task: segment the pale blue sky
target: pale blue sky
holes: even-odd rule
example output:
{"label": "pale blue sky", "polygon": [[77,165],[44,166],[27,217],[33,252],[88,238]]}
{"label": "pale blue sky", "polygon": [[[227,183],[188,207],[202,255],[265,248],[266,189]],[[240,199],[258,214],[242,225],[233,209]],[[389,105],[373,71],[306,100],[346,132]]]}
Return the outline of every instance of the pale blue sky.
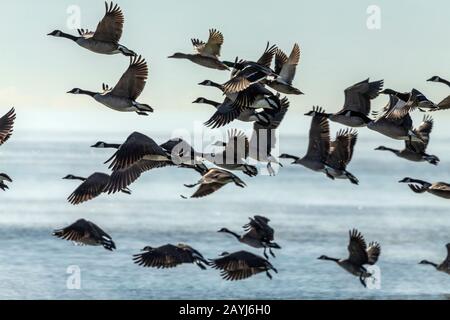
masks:
{"label": "pale blue sky", "polygon": [[[128,65],[128,59],[122,56],[107,56],[94,54],[66,40],[45,36],[48,32],[58,29],[74,33],[66,28],[67,8],[71,5],[79,5],[81,9],[81,26],[93,30],[104,13],[104,2],[88,0],[52,0],[30,1],[2,1],[2,25],[0,31],[3,47],[0,63],[0,104],[4,110],[13,104],[23,115],[22,127],[55,125],[60,116],[71,124],[93,120],[82,114],[95,114],[95,123],[100,118],[112,123],[132,122],[128,127],[156,125],[171,117],[186,119],[185,114],[178,116],[180,111],[202,111],[206,117],[211,109],[190,103],[198,96],[219,100],[222,94],[212,89],[197,86],[198,82],[207,79],[223,82],[229,77],[228,73],[199,67],[187,61],[171,60],[166,57],[176,51],[191,52],[190,38],[195,37],[206,40],[209,28],[218,28],[226,36],[221,58],[231,60],[236,56],[253,59],[261,54],[268,40],[289,53],[295,41],[301,45],[302,55],[295,83],[307,95],[291,98],[292,109],[303,113],[313,105],[321,105],[333,112],[343,105],[343,88],[368,77],[374,80],[385,79],[385,86],[405,91],[415,87],[423,91],[431,98],[438,100],[448,95],[448,88],[442,85],[424,82],[428,77],[437,74],[450,79],[450,43],[448,39],[450,2],[443,0],[428,1],[404,0],[288,1],[240,1],[236,0],[218,1],[205,0],[187,1],[164,1],[124,0],[118,1],[125,14],[125,25],[122,43],[145,57],[149,61],[150,77],[146,88],[139,100],[154,106],[157,112],[149,119],[137,119],[135,115],[118,113],[103,107],[87,97],[69,95],[64,92],[75,87],[99,91],[103,82],[114,85]],[[381,9],[381,30],[368,30],[366,26],[368,5],[378,5]],[[387,100],[383,97],[376,100],[373,108],[378,109]],[[52,118],[39,117],[47,109],[52,111]],[[68,112],[77,114],[71,119]]]}

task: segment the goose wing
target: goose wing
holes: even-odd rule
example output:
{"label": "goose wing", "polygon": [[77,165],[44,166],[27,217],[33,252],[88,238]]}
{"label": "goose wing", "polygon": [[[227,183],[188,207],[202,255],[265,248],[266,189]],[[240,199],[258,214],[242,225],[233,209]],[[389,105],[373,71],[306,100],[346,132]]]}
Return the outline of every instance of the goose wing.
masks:
{"label": "goose wing", "polygon": [[216,182],[211,182],[213,183],[205,183],[201,184],[199,188],[197,190],[191,197],[192,198],[201,198],[211,194],[215,192],[224,186],[224,184]]}
{"label": "goose wing", "polygon": [[84,202],[88,201],[98,196],[105,191],[105,188],[108,183],[110,178],[109,175],[102,173],[94,173],[83,182],[68,198],[68,202],[74,205],[80,204]]}
{"label": "goose wing", "polygon": [[330,147],[330,137],[329,122],[327,118],[319,113],[318,113],[313,117],[309,133],[309,144],[306,156],[313,158],[319,161],[326,161],[329,153]]}
{"label": "goose wing", "polygon": [[115,96],[123,97],[135,100],[139,97],[145,87],[148,76],[148,68],[147,63],[143,57],[139,56],[130,57],[130,64],[126,72],[122,76],[116,86],[112,89],[111,94]]}
{"label": "goose wing", "polygon": [[181,249],[173,245],[169,244],[156,248],[152,248],[152,249],[139,254],[133,255],[133,261],[137,264],[141,266],[147,267],[162,268],[172,268],[177,266],[183,263],[189,263],[194,261],[192,255],[186,250]]}
{"label": "goose wing", "polygon": [[124,16],[122,12],[120,7],[112,2],[108,5],[105,1],[106,12],[104,17],[99,23],[95,32],[92,38],[99,41],[118,43],[119,42],[123,32]]}
{"label": "goose wing", "polygon": [[[300,60],[300,49],[298,44],[296,43],[293,48],[292,52],[287,60],[283,65],[279,73],[278,73],[281,78],[288,84],[291,85],[296,73],[296,69],[298,64]],[[278,49],[276,57],[277,57],[279,49]],[[277,58],[275,58],[275,61],[277,61]]]}
{"label": "goose wing", "polygon": [[215,29],[209,29],[209,40],[205,43],[197,39],[192,39],[192,43],[195,49],[200,55],[212,57],[217,58],[220,56],[221,51],[221,47],[224,41],[223,34],[219,31]]}
{"label": "goose wing", "polygon": [[341,112],[350,110],[351,111],[359,112],[367,116],[370,112],[371,106],[371,100],[377,97],[384,84],[383,80],[373,82],[369,82],[369,78],[350,87],[345,90],[345,99],[344,106]]}
{"label": "goose wing", "polygon": [[111,162],[109,168],[114,171],[126,169],[142,159],[146,156],[151,156],[158,157],[162,160],[164,158],[168,160],[168,156],[160,146],[152,139],[147,136],[137,132],[133,132],[127,139],[106,163]]}
{"label": "goose wing", "polygon": [[258,59],[257,64],[258,64],[267,68],[270,68],[272,63],[273,58],[275,55],[277,51],[277,46],[275,45],[270,46],[270,45],[268,42],[265,50],[261,57]]}
{"label": "goose wing", "polygon": [[348,164],[351,160],[353,155],[353,151],[357,140],[357,131],[347,129],[338,131],[336,138],[331,144],[330,149],[330,155],[327,162],[331,167],[344,170]]}
{"label": "goose wing", "polygon": [[113,172],[110,177],[108,184],[105,188],[105,192],[108,192],[108,194],[119,192],[129,186],[133,183],[145,172],[158,168],[162,168],[168,166],[172,166],[175,164],[169,160],[167,161],[159,161],[143,160],[139,160],[139,161],[130,166],[125,169],[118,170]]}
{"label": "goose wing", "polygon": [[438,104],[438,109],[436,110],[443,110],[450,109],[450,96],[447,97]]}
{"label": "goose wing", "polygon": [[381,252],[381,246],[376,242],[371,242],[368,247],[366,253],[367,251],[367,255],[368,259],[367,264],[374,265],[378,260],[379,256]]}
{"label": "goose wing", "polygon": [[205,126],[213,128],[218,128],[226,125],[238,118],[242,111],[242,107],[240,107],[227,98],[225,98],[224,102],[218,106],[216,111],[210,119],[204,123]]}
{"label": "goose wing", "polygon": [[422,141],[408,141],[410,140],[405,141],[406,148],[415,152],[420,153],[425,152],[430,140],[430,135],[433,128],[433,119],[430,115],[425,115],[421,124],[418,128],[414,129],[414,133],[422,139]]}
{"label": "goose wing", "polygon": [[257,274],[265,271],[268,269],[267,264],[267,260],[248,252],[244,251],[239,251],[234,253],[233,253],[217,259],[211,260],[210,266],[215,269],[222,270],[221,276],[224,280],[228,280],[232,281],[245,279]]}
{"label": "goose wing", "polygon": [[289,58],[288,57],[281,49],[277,49],[276,53],[275,54],[275,73],[279,75],[280,75],[284,65],[287,63]]}
{"label": "goose wing", "polygon": [[57,237],[61,239],[70,241],[78,243],[84,238],[90,234],[88,233],[91,228],[89,222],[83,219],[79,220],[65,228],[56,230],[53,232],[53,236]]}
{"label": "goose wing", "polygon": [[349,255],[349,261],[356,265],[361,266],[368,263],[369,259],[367,253],[367,246],[363,236],[358,230],[354,229],[349,232],[350,239],[348,247]]}
{"label": "goose wing", "polygon": [[77,29],[79,35],[85,39],[89,39],[93,37],[95,33],[92,31],[91,31],[84,29]]}
{"label": "goose wing", "polygon": [[430,188],[428,189],[433,190],[437,190],[450,192],[450,184],[449,184],[442,182],[439,182],[432,184]]}
{"label": "goose wing", "polygon": [[254,216],[254,218],[249,218],[250,222],[247,224],[243,226],[244,230],[258,236],[258,238],[259,238],[267,242],[273,241],[274,239],[274,230],[267,224],[270,220],[265,217],[261,216]]}
{"label": "goose wing", "polygon": [[14,123],[16,118],[15,110],[13,107],[12,109],[5,114],[5,115],[0,118],[0,145],[4,144],[10,137],[12,135]]}

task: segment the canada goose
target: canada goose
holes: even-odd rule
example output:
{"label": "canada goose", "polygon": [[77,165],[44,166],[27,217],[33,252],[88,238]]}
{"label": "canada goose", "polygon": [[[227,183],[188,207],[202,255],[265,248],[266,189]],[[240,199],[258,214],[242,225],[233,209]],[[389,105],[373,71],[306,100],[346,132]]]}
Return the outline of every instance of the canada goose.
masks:
{"label": "canada goose", "polygon": [[244,188],[246,185],[241,179],[232,173],[228,171],[222,169],[216,168],[210,168],[207,172],[203,174],[202,178],[196,183],[191,185],[185,185],[185,187],[192,188],[199,185],[199,187],[195,193],[190,198],[199,198],[204,197],[213,193],[221,188],[227,184],[233,182],[237,186]]}
{"label": "canada goose", "polygon": [[269,271],[272,270],[276,273],[279,273],[267,259],[246,251],[239,251],[230,254],[227,252],[222,253],[220,258],[210,260],[210,265],[213,269],[221,270],[220,276],[225,280],[234,281],[246,279],[254,275],[265,272],[268,278],[272,280],[272,276]]}
{"label": "canada goose", "polygon": [[107,250],[112,251],[116,248],[115,244],[110,236],[94,223],[84,219],[80,219],[74,223],[69,226],[62,229],[55,230],[53,233],[53,236],[66,240],[71,241],[79,245],[96,246],[103,246]]}
{"label": "canada goose", "polygon": [[[444,110],[450,109],[450,96],[448,96],[439,103],[437,105],[437,109],[431,111]],[[433,76],[433,77],[427,80],[427,81],[434,82],[438,82],[445,84],[450,87],[450,81],[444,79],[438,76]]]}
{"label": "canada goose", "polygon": [[436,196],[441,197],[446,199],[450,199],[450,184],[445,183],[443,182],[429,183],[425,181],[407,177],[399,181],[401,183],[407,183],[411,190],[416,193],[421,193],[428,192]]}
{"label": "canada goose", "polygon": [[393,139],[411,141],[418,142],[422,142],[421,138],[413,132],[413,123],[406,103],[395,95],[389,95],[389,103],[383,108],[381,113],[371,122],[366,126],[371,130],[373,130]]}
{"label": "canada goose", "polygon": [[281,50],[277,49],[275,56],[275,72],[278,76],[275,80],[267,81],[267,85],[273,89],[281,93],[299,95],[303,94],[300,90],[292,86],[292,83],[296,73],[296,69],[300,59],[300,46],[296,43],[293,48],[291,53],[289,57]]}
{"label": "canada goose", "polygon": [[13,183],[11,182],[13,182],[11,178],[6,174],[4,173],[0,173],[0,189],[3,189],[1,190],[6,191],[6,189],[9,189],[8,185],[7,185],[4,183],[5,181]]}
{"label": "canada goose", "polygon": [[381,246],[376,242],[370,243],[368,247],[361,233],[354,229],[349,232],[350,241],[348,246],[349,256],[347,259],[341,259],[331,258],[325,255],[321,256],[317,259],[322,260],[334,261],[345,270],[355,276],[359,277],[361,284],[365,287],[367,286],[365,282],[366,279],[372,276],[363,265],[374,265],[377,261],[381,252]]}
{"label": "canada goose", "polygon": [[[77,187],[73,193],[67,198],[68,202],[74,205],[77,205],[95,198],[101,194],[107,191],[106,188],[110,180],[110,176],[104,173],[100,173],[96,172],[87,178],[80,177],[69,174],[62,179],[69,180],[79,180],[84,182]],[[119,190],[122,192],[127,194],[131,194],[131,191],[127,188]]]}
{"label": "canada goose", "polygon": [[309,134],[309,144],[307,152],[305,156],[301,158],[287,154],[282,154],[279,158],[286,159],[292,159],[294,160],[293,164],[300,164],[309,169],[314,171],[325,172],[325,162],[328,156],[330,148],[330,136],[329,123],[327,117],[323,115],[323,110],[319,107],[314,107],[313,109],[315,113],[312,119]]}
{"label": "canada goose", "polygon": [[[371,100],[375,99],[379,94],[383,86],[384,82],[383,80],[373,82],[369,82],[369,78],[365,80],[355,84],[345,90],[345,102],[342,110],[334,114],[328,113],[324,113],[328,118],[330,120],[351,127],[364,127],[373,120],[368,117],[371,109]],[[314,116],[314,110],[304,115]]]}
{"label": "canada goose", "polygon": [[267,123],[268,121],[266,114],[263,112],[259,112],[255,109],[246,107],[247,108],[237,108],[230,99],[226,98],[222,103],[214,101],[202,97],[198,97],[193,103],[204,104],[212,105],[217,110],[214,114],[205,124],[213,129],[221,127],[226,125],[230,123],[235,119],[240,121],[247,122],[251,122],[258,121]]}
{"label": "canada goose", "polygon": [[110,89],[108,85],[103,85],[104,93],[93,92],[76,88],[68,92],[72,94],[80,94],[89,95],[98,102],[114,110],[122,112],[136,112],[137,114],[147,116],[149,112],[153,112],[153,108],[146,104],[139,103],[136,100],[140,95],[145,87],[148,76],[148,67],[146,61],[140,56],[135,56],[130,58],[130,64],[127,70],[113,89]]}
{"label": "canada goose", "polygon": [[440,161],[438,157],[434,155],[430,155],[425,152],[430,140],[430,136],[433,126],[433,119],[429,116],[424,116],[423,121],[419,127],[413,130],[413,131],[417,136],[421,137],[422,141],[415,142],[409,141],[405,141],[405,148],[402,150],[398,150],[390,148],[383,146],[377,147],[375,150],[389,151],[393,153],[397,156],[405,159],[410,161],[421,162],[427,161],[429,164],[437,165]]}
{"label": "canada goose", "polygon": [[13,132],[14,123],[16,118],[15,108],[12,108],[12,109],[5,114],[5,115],[0,118],[0,145],[4,144],[11,136]]}
{"label": "canada goose", "polygon": [[167,58],[185,59],[189,60],[194,63],[208,68],[222,70],[229,70],[228,66],[227,66],[218,59],[220,56],[221,47],[224,41],[224,38],[221,32],[215,29],[209,29],[209,39],[206,43],[197,39],[192,39],[191,41],[193,45],[196,52],[195,54],[176,53]]}
{"label": "canada goose", "polygon": [[277,78],[278,76],[270,67],[277,48],[274,44],[270,48],[268,43],[265,51],[258,61],[256,62],[240,60],[233,63],[227,62],[223,62],[226,64],[233,67],[234,71],[230,80],[223,84],[223,89],[225,93],[234,93],[242,91],[254,84],[264,80],[270,77]]}
{"label": "canada goose", "polygon": [[105,1],[106,12],[105,15],[98,25],[95,32],[91,32],[87,30],[81,29],[78,30],[79,36],[74,36],[63,32],[59,30],[55,30],[47,35],[51,36],[60,37],[72,40],[80,46],[96,53],[111,55],[121,53],[126,56],[132,56],[136,55],[135,53],[119,43],[123,30],[124,16],[120,7],[112,2],[108,5]]}
{"label": "canada goose", "polygon": [[224,150],[220,152],[216,153],[204,154],[203,157],[207,160],[213,163],[217,166],[224,169],[232,171],[238,170],[251,177],[255,176],[259,173],[255,166],[247,164],[246,160],[248,156],[249,146],[249,142],[245,134],[241,131],[234,129],[228,131],[228,142],[224,146]]}
{"label": "canada goose", "polygon": [[226,233],[230,234],[236,238],[240,242],[255,248],[264,248],[264,255],[267,259],[266,249],[268,248],[271,255],[275,258],[275,254],[272,252],[272,248],[281,249],[281,248],[277,243],[273,242],[274,238],[274,230],[268,225],[269,219],[265,217],[256,215],[254,218],[249,218],[250,222],[243,227],[246,232],[241,235],[236,234],[238,233],[233,232],[226,228],[221,228],[218,232]]}
{"label": "canada goose", "polygon": [[446,243],[447,252],[447,256],[446,258],[442,263],[438,264],[425,260],[422,260],[419,264],[431,265],[436,268],[436,270],[446,273],[450,275],[450,243],[448,243],[447,245]]}
{"label": "canada goose", "polygon": [[328,157],[326,161],[326,173],[328,177],[334,180],[335,178],[340,179],[349,179],[351,183],[358,185],[359,183],[358,179],[352,174],[346,170],[347,165],[349,164],[352,158],[355,145],[357,141],[357,132],[353,130],[347,130],[339,130],[337,134],[335,140],[330,142],[330,151]]}
{"label": "canada goose", "polygon": [[174,245],[168,244],[157,248],[153,248],[147,245],[142,251],[142,253],[134,255],[133,258],[134,263],[144,267],[163,268],[173,268],[184,263],[194,263],[203,270],[206,270],[206,265],[210,264],[198,251],[187,245],[183,244]]}

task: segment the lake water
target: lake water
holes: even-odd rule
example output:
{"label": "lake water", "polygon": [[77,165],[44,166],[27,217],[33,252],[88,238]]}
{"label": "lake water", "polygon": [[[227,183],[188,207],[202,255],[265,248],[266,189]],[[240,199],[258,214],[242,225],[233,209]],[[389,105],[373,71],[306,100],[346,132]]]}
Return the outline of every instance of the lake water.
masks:
{"label": "lake water", "polygon": [[[129,132],[110,134],[86,133],[82,135],[55,133],[45,136],[38,132],[16,135],[0,150],[1,170],[15,179],[8,192],[0,193],[0,299],[298,299],[450,299],[450,277],[418,262],[423,259],[440,262],[446,257],[445,243],[450,242],[450,202],[427,194],[413,194],[406,185],[396,183],[403,177],[410,176],[432,181],[450,181],[448,143],[450,136],[443,127],[432,139],[429,152],[439,156],[442,161],[437,167],[424,163],[412,163],[373,149],[379,145],[401,147],[403,143],[387,139],[362,128],[354,159],[348,169],[360,179],[360,186],[355,186],[346,181],[331,181],[323,175],[286,163],[277,176],[242,177],[249,186],[243,190],[229,185],[206,199],[182,200],[180,194],[189,195],[192,190],[184,188],[183,183],[194,183],[199,177],[195,172],[173,168],[158,169],[145,174],[132,187],[133,195],[103,196],[76,207],[69,205],[65,200],[78,183],[60,179],[68,173],[85,176],[95,171],[107,171],[102,162],[111,156],[111,151],[88,148],[91,144],[108,136],[108,142],[121,142]],[[224,282],[216,270],[203,271],[193,265],[184,265],[171,270],[144,269],[132,263],[132,256],[146,245],[157,246],[169,243],[188,243],[210,259],[225,251],[248,250],[259,254],[263,251],[244,246],[234,239],[216,231],[223,226],[240,233],[249,216],[260,214],[269,217],[276,232],[276,241],[283,247],[271,261],[279,272],[270,280],[263,274],[238,282]],[[347,257],[348,229],[359,228],[368,241],[378,241],[383,248],[378,265],[381,270],[381,289],[364,289],[356,278],[348,274],[333,263],[316,259],[323,254],[335,257]],[[100,247],[79,247],[51,236],[52,230],[67,225],[80,218],[88,219],[96,223],[112,236],[117,246],[117,251],[109,252]],[[282,136],[280,147],[283,152],[302,154],[306,151],[308,118],[300,123],[305,126],[300,135],[290,134]],[[81,271],[81,290],[71,290],[66,286],[68,266],[78,266]],[[162,142],[170,137],[170,132],[154,134],[149,130],[143,132]]]}

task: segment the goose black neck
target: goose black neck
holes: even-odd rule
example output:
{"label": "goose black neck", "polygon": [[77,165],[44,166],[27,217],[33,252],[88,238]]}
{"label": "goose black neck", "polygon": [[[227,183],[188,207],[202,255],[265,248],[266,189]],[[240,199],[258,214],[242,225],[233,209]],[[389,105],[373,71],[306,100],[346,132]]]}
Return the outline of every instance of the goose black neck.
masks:
{"label": "goose black neck", "polygon": [[324,255],[323,260],[333,261],[337,263],[338,261],[339,263],[339,259],[326,256],[325,257]]}
{"label": "goose black neck", "polygon": [[113,144],[105,143],[104,146],[104,148],[106,148],[119,149],[121,145],[119,144]]}
{"label": "goose black neck", "polygon": [[77,180],[86,181],[87,179],[83,177],[75,176],[74,176],[70,179],[73,180]]}
{"label": "goose black neck", "polygon": [[425,260],[421,262],[423,263],[421,264],[425,264],[430,265],[436,268],[438,268],[438,264]]}
{"label": "goose black neck", "polygon": [[382,147],[384,148],[379,150],[389,151],[395,154],[398,154],[399,152],[400,151],[392,148],[384,147]]}
{"label": "goose black neck", "polygon": [[89,90],[84,90],[80,89],[79,92],[79,94],[87,95],[93,97],[97,94],[96,92],[88,91]]}
{"label": "goose black neck", "polygon": [[62,32],[60,33],[60,37],[62,37],[73,41],[77,41],[80,37],[74,36],[73,35]]}
{"label": "goose black neck", "polygon": [[211,105],[215,107],[217,107],[221,104],[218,102],[206,99],[205,98],[203,102],[206,104]]}
{"label": "goose black neck", "polygon": [[224,232],[225,232],[232,235],[233,236],[239,240],[240,240],[240,236],[234,232],[227,229],[225,229]]}

